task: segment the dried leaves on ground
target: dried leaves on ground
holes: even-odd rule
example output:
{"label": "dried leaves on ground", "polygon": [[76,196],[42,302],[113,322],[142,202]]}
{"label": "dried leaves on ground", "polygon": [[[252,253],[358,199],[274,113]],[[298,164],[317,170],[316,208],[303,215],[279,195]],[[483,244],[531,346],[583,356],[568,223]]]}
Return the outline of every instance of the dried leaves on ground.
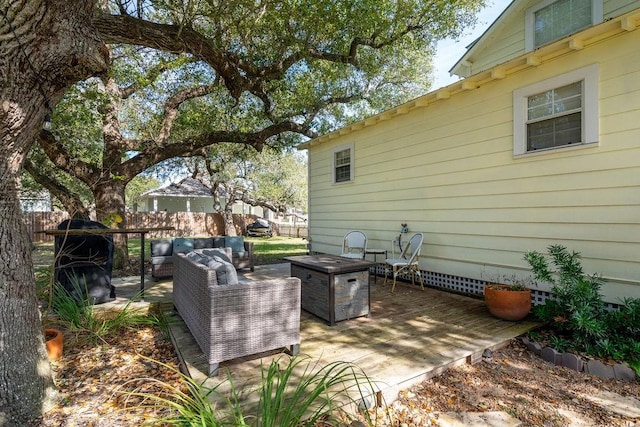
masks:
{"label": "dried leaves on ground", "polygon": [[569,425],[616,426],[629,426],[640,425],[640,419],[614,413],[609,406],[595,403],[592,398],[611,391],[623,397],[638,398],[640,394],[640,381],[624,381],[601,378],[550,364],[527,350],[518,340],[514,340],[509,347],[499,350],[475,365],[464,365],[449,369],[445,373],[401,392],[398,400],[387,408],[397,423],[384,425],[400,425],[413,426],[436,425],[440,413],[457,412],[478,412],[503,411],[521,421],[523,426],[565,426]]}
{"label": "dried leaves on ground", "polygon": [[[613,392],[626,397],[640,397],[640,384],[638,380],[627,382],[603,379],[551,365],[528,351],[515,339],[509,347],[495,352],[475,365],[464,365],[453,368],[440,375],[401,392],[398,400],[384,409],[379,409],[377,419],[380,426],[416,426],[437,425],[441,413],[503,411],[517,418],[526,426],[565,426],[569,424],[607,426],[633,426],[639,420],[615,414],[605,407],[592,402],[589,397],[604,392]],[[180,376],[174,371],[150,360],[158,360],[177,369],[178,361],[171,342],[162,330],[154,327],[142,327],[135,330],[126,330],[106,342],[98,341],[77,340],[70,334],[65,335],[65,353],[60,361],[54,363],[55,381],[62,398],[59,405],[38,422],[40,426],[139,426],[152,415],[136,406],[136,401],[127,400],[122,392],[146,384],[148,391],[153,391],[151,378],[176,385],[180,385]]]}
{"label": "dried leaves on ground", "polygon": [[108,337],[103,341],[94,337],[65,333],[64,354],[59,361],[53,362],[54,380],[60,395],[59,405],[47,413],[36,425],[43,426],[139,426],[151,417],[161,414],[150,414],[148,409],[142,409],[134,398],[127,396],[126,392],[141,386],[145,392],[153,392],[156,385],[153,379],[177,386],[181,385],[180,376],[176,371],[179,363],[171,341],[164,331],[157,327],[146,326],[133,329],[121,330],[116,336]]}

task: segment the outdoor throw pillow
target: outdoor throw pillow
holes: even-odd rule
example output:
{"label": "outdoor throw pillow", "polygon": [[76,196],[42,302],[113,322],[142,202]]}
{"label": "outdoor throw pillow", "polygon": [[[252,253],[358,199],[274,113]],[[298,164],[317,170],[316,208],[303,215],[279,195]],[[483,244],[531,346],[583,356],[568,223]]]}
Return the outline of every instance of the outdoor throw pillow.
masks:
{"label": "outdoor throw pillow", "polygon": [[236,271],[232,264],[224,261],[221,257],[212,257],[212,259],[207,263],[207,267],[215,271],[218,284],[221,285],[235,285],[239,283]]}
{"label": "outdoor throw pillow", "polygon": [[185,255],[185,257],[195,263],[201,263],[206,265],[209,260],[207,256],[203,255],[201,251],[191,251]]}
{"label": "outdoor throw pillow", "polygon": [[233,253],[245,252],[244,243],[244,238],[241,236],[228,236],[226,237],[225,238],[225,243],[226,247],[231,247]]}
{"label": "outdoor throw pillow", "polygon": [[231,263],[232,261],[228,256],[226,252],[223,248],[213,248],[209,249],[204,249],[202,250],[202,254],[207,256],[214,257],[216,256],[221,258],[225,261]]}

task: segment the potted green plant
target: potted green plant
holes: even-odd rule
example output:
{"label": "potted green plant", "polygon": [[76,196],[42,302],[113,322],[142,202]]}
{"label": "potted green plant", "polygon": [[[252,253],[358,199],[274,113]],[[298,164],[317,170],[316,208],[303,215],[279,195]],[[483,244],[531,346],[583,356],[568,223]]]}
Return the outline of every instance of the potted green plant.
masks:
{"label": "potted green plant", "polygon": [[484,294],[485,303],[490,313],[494,316],[501,319],[511,321],[518,321],[523,319],[528,315],[531,310],[531,289],[525,285],[526,280],[519,279],[514,276],[510,277],[503,277],[502,280],[494,280],[485,285]]}

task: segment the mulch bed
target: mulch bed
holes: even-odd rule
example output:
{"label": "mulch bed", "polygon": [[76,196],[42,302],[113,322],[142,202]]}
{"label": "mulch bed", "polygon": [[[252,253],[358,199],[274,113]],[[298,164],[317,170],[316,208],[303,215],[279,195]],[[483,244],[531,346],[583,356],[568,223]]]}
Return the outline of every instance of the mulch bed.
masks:
{"label": "mulch bed", "polygon": [[175,386],[181,386],[180,375],[176,372],[179,362],[169,337],[159,327],[145,327],[123,330],[117,336],[109,337],[103,341],[96,338],[89,338],[83,334],[76,335],[65,333],[64,353],[61,359],[52,363],[55,384],[58,389],[60,400],[57,406],[32,425],[39,426],[138,426],[149,420],[149,416],[160,416],[160,413],[149,413],[149,409],[140,409],[139,400],[127,396],[124,392],[139,387],[146,392],[154,392],[159,387],[152,379],[159,380]]}
{"label": "mulch bed", "polygon": [[[640,384],[638,380],[627,382],[603,379],[549,364],[528,351],[517,339],[508,347],[498,351],[475,365],[465,365],[448,370],[443,374],[401,392],[398,399],[386,408],[377,410],[378,426],[419,426],[438,425],[439,413],[467,411],[475,412],[504,411],[519,419],[525,426],[565,426],[578,420],[594,425],[609,426],[634,426],[639,420],[617,415],[590,401],[585,397],[601,391],[615,392],[623,396],[640,397]],[[61,397],[59,405],[36,422],[33,426],[139,426],[152,417],[160,415],[138,407],[135,400],[127,399],[123,391],[142,385],[149,393],[155,387],[153,379],[180,386],[180,377],[176,372],[179,363],[169,338],[158,328],[145,326],[137,329],[127,330],[103,342],[65,334],[65,353],[59,361],[53,363],[55,382]],[[170,369],[149,359],[157,360],[175,369]]]}

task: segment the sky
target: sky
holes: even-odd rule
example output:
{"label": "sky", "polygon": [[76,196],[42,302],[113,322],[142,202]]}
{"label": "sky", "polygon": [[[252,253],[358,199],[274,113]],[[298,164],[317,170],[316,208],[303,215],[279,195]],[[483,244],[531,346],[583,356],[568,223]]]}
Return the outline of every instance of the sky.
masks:
{"label": "sky", "polygon": [[457,76],[449,77],[449,71],[458,60],[463,56],[466,51],[466,47],[481,35],[506,8],[511,2],[511,0],[493,0],[488,2],[488,6],[479,13],[475,27],[466,30],[458,40],[446,39],[438,43],[436,54],[433,64],[434,68],[434,81],[432,86],[432,90],[451,84],[459,80]]}

